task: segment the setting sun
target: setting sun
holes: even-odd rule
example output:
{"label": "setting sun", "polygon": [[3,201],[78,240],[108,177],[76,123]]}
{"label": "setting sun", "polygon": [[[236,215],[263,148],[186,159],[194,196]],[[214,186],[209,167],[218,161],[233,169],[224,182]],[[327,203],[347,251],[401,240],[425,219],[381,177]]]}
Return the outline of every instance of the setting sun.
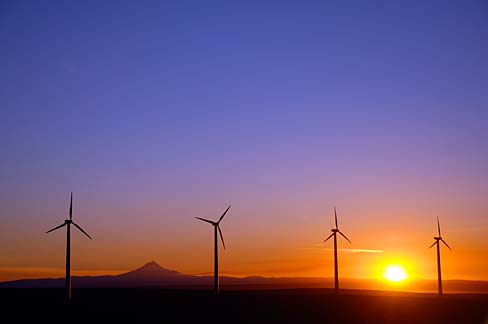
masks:
{"label": "setting sun", "polygon": [[399,265],[390,265],[386,267],[384,271],[383,276],[386,280],[393,282],[399,282],[403,281],[407,279],[408,275],[403,266]]}

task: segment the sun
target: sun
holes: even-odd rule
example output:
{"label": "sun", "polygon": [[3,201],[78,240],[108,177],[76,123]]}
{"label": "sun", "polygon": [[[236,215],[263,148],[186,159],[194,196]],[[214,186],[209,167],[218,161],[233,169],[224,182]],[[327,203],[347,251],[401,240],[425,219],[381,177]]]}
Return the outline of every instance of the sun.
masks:
{"label": "sun", "polygon": [[395,264],[393,265],[388,265],[385,269],[383,273],[383,277],[387,280],[391,282],[401,282],[407,279],[408,275],[404,267],[400,265]]}

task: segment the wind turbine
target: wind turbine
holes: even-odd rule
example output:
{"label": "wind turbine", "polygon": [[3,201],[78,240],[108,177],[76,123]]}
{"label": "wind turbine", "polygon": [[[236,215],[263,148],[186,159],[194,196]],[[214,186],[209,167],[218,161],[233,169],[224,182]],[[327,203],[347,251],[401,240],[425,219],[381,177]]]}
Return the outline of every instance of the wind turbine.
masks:
{"label": "wind turbine", "polygon": [[78,229],[90,239],[93,239],[78,225],[72,221],[72,207],[73,193],[71,192],[70,202],[69,215],[69,219],[65,220],[64,223],[46,232],[49,233],[65,226],[67,227],[66,250],[66,274],[65,281],[66,297],[67,301],[71,301],[71,282],[70,263],[70,259],[71,254],[70,247],[70,226],[73,225]]}
{"label": "wind turbine", "polygon": [[339,230],[338,225],[336,208],[334,205],[335,223],[335,228],[331,229],[332,233],[329,237],[328,237],[322,242],[325,242],[331,238],[332,236],[334,239],[334,263],[335,283],[335,291],[337,292],[339,288],[338,274],[338,270],[337,249],[337,233],[338,233],[344,237],[350,244],[352,242]]}
{"label": "wind turbine", "polygon": [[198,219],[204,221],[213,225],[214,229],[214,290],[217,295],[219,292],[219,286],[218,263],[218,250],[217,229],[218,231],[224,248],[225,250],[225,245],[223,236],[219,225],[230,208],[230,204],[228,207],[220,217],[218,221],[216,222],[202,218],[198,217],[195,217]]}
{"label": "wind turbine", "polygon": [[437,245],[437,260],[438,280],[438,291],[439,295],[443,295],[442,284],[441,270],[440,251],[440,242],[444,243],[448,249],[452,251],[452,250],[449,246],[444,240],[441,236],[441,233],[439,219],[437,216],[438,233],[438,237],[434,237],[434,243],[428,248],[432,248],[435,245]]}

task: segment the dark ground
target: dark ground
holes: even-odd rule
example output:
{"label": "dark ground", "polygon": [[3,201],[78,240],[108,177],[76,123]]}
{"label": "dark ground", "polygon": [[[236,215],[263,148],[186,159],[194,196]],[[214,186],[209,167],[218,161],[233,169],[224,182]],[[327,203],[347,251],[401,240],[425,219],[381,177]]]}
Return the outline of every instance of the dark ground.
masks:
{"label": "dark ground", "polygon": [[75,322],[90,323],[98,322],[109,323],[131,322],[136,323],[184,323],[188,322],[205,323],[301,323],[305,322],[318,323],[477,323],[488,323],[488,294],[453,295],[446,295],[440,298],[431,294],[416,294],[345,290],[338,294],[326,289],[270,290],[256,291],[224,291],[217,297],[208,292],[202,291],[165,290],[157,289],[74,289],[72,302],[68,306],[63,302],[63,289],[0,289],[0,308],[3,319],[13,317],[8,323],[35,322],[39,323],[54,322],[71,323]]}

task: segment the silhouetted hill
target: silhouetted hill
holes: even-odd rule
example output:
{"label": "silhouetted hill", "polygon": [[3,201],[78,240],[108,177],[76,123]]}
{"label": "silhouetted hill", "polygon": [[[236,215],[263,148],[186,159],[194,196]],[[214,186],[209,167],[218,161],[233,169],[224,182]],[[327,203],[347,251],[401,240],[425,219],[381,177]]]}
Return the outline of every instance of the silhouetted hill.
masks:
{"label": "silhouetted hill", "polygon": [[[152,287],[185,287],[205,285],[210,284],[210,277],[202,277],[182,274],[176,271],[165,269],[155,262],[151,261],[139,268],[119,275],[93,276],[72,276],[72,283],[74,287],[91,288],[109,288]],[[64,286],[64,278],[44,278],[40,279],[27,279],[5,282],[0,282],[0,288],[55,288]]]}
{"label": "silhouetted hill", "polygon": [[[183,274],[174,270],[165,269],[152,260],[139,268],[119,275],[91,276],[76,276],[72,277],[73,288],[130,288],[211,289],[213,282],[213,276],[199,276]],[[333,287],[333,278],[305,277],[269,277],[251,276],[242,278],[227,276],[220,276],[220,282],[223,289],[237,289],[241,290],[256,289],[299,288],[327,288]],[[64,278],[45,278],[41,279],[28,279],[4,282],[0,282],[0,288],[59,288],[64,287]],[[488,293],[488,281],[444,280],[444,286],[446,293]],[[341,288],[348,289],[374,290],[388,287],[381,286],[376,280],[343,278],[341,282]],[[399,288],[399,290],[423,292],[435,292],[437,288],[435,280],[418,280]]]}
{"label": "silhouetted hill", "polygon": [[158,280],[164,277],[169,277],[173,278],[177,276],[182,276],[182,274],[174,270],[169,270],[162,267],[157,263],[153,261],[147,263],[141,267],[132,271],[116,276],[120,278],[124,278],[127,280]]}

